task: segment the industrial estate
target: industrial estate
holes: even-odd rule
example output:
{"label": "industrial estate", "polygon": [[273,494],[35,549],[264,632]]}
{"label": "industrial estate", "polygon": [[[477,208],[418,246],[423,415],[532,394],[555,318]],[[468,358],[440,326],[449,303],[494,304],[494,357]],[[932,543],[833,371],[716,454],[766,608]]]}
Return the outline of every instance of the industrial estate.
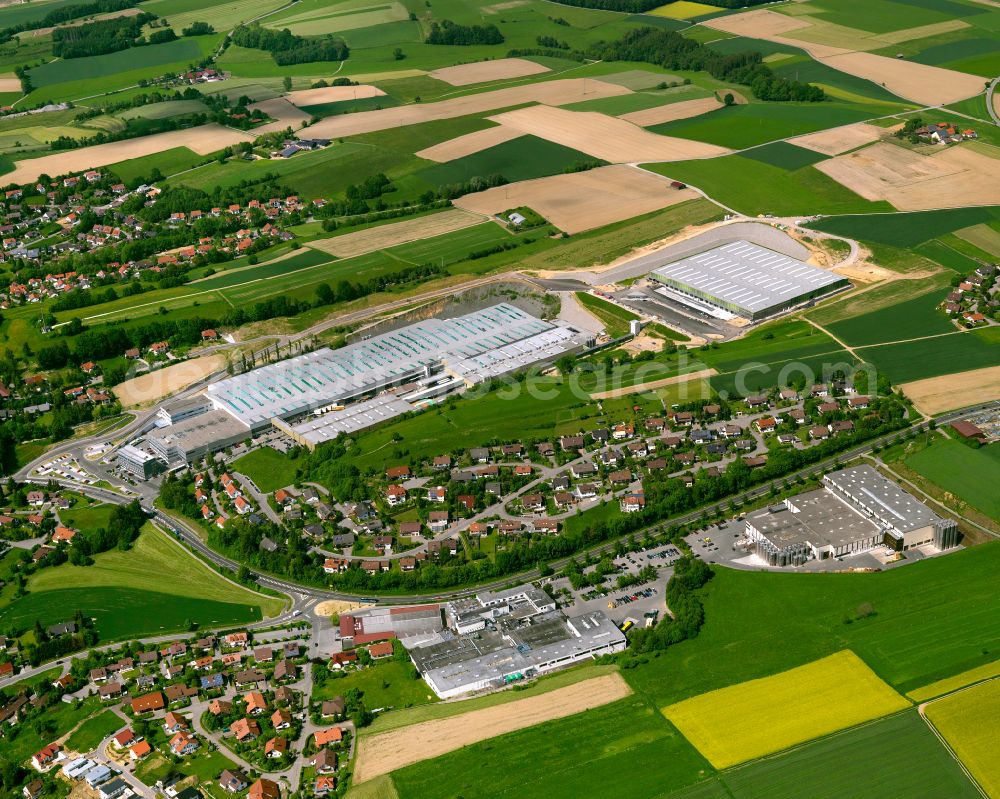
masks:
{"label": "industrial estate", "polygon": [[605,792],[637,799],[1000,799],[1000,257],[1000,11],[992,0],[388,0],[30,0],[0,6],[0,799],[497,799],[573,799]]}

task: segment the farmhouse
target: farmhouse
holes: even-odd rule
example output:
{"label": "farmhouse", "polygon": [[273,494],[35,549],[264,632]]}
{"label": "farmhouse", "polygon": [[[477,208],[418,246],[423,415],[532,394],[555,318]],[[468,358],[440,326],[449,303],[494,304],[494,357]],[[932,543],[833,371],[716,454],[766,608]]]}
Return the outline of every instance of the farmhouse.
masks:
{"label": "farmhouse", "polygon": [[652,271],[649,278],[663,285],[657,291],[667,298],[722,319],[738,317],[756,321],[773,316],[814,298],[849,285],[848,281],[841,276],[745,241],[740,240],[671,262]]}
{"label": "farmhouse", "polygon": [[940,551],[956,546],[959,540],[956,521],[939,517],[929,508],[871,467],[864,465],[845,469],[823,476],[823,488],[787,498],[782,504],[751,512],[746,518],[746,535],[753,542],[755,553],[771,566],[801,565],[813,559],[827,559],[864,552],[883,545],[902,552],[920,546],[931,546]]}

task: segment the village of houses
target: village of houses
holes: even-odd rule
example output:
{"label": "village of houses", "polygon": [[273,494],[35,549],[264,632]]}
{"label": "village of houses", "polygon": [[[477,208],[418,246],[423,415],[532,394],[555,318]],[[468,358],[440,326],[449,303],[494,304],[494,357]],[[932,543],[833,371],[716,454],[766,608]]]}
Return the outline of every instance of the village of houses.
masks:
{"label": "village of houses", "polygon": [[[59,780],[74,799],[116,799],[136,796],[151,799],[158,791],[171,799],[223,799],[227,796],[272,799],[300,790],[306,795],[336,795],[339,773],[349,760],[354,740],[351,702],[339,694],[311,702],[314,668],[343,673],[374,666],[395,653],[391,642],[373,643],[360,652],[339,653],[328,660],[308,660],[309,624],[302,630],[294,624],[255,632],[239,631],[207,637],[93,652],[53,685],[64,702],[93,702],[95,714],[111,709],[121,723],[91,751],[74,751],[66,744],[72,733],[47,745],[32,755],[31,766],[40,775],[24,788],[25,799],[36,799],[43,791],[43,777]],[[27,722],[41,711],[26,692],[0,707],[0,719],[5,727]]]}
{"label": "village of houses", "polygon": [[942,306],[946,313],[964,327],[976,327],[996,324],[1000,317],[1000,287],[996,280],[996,269],[993,265],[981,264],[973,273],[956,280],[953,289],[947,296]]}

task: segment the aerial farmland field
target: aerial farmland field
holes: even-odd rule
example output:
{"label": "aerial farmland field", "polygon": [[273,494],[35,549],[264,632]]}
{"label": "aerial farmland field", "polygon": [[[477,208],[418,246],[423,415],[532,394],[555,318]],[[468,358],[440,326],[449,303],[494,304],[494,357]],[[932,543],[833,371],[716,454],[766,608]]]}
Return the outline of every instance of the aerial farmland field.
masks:
{"label": "aerial farmland field", "polygon": [[1000,680],[995,679],[928,703],[925,711],[927,716],[988,795],[994,797],[1000,794],[1000,764],[988,742],[994,740],[997,735],[1000,704]]}

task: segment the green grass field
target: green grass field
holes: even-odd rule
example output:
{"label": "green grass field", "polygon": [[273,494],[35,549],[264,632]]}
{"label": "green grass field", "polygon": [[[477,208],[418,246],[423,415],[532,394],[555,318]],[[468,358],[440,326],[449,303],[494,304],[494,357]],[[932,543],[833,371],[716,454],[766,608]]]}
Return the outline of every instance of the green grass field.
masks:
{"label": "green grass field", "polygon": [[89,719],[76,729],[65,744],[69,750],[81,753],[88,753],[95,750],[104,739],[126,726],[126,721],[114,711],[107,710]]}
{"label": "green grass field", "polygon": [[872,363],[891,378],[894,383],[901,383],[924,378],[996,365],[997,361],[997,347],[1000,342],[1000,328],[983,328],[965,333],[945,334],[932,338],[904,343],[865,347],[856,350],[863,359]]}
{"label": "green grass field", "polygon": [[[391,776],[401,799],[503,799],[507,797],[544,797],[548,799],[572,799],[593,795],[597,774],[613,780],[615,796],[642,797],[662,796],[673,789],[690,784],[706,776],[710,768],[692,746],[654,709],[639,697],[630,697],[608,705],[462,748],[455,752],[396,771]],[[483,779],[469,779],[472,774],[482,775]]]}
{"label": "green grass field", "polygon": [[184,629],[188,622],[203,626],[237,624],[262,619],[262,614],[273,615],[284,605],[280,600],[263,596],[225,580],[200,562],[183,553],[165,534],[147,528],[131,551],[108,551],[94,557],[94,565],[82,567],[67,564],[39,571],[28,582],[28,595],[0,608],[0,624],[29,628],[37,617],[44,625],[66,620],[78,609],[94,620],[103,640],[110,640]]}
{"label": "green grass field", "polygon": [[1000,759],[996,755],[995,743],[1000,735],[1000,680],[993,680],[930,703],[926,708],[926,715],[942,735],[987,794],[992,797],[1000,795]]}
{"label": "green grass field", "polygon": [[662,712],[715,767],[721,769],[769,755],[846,728],[894,713],[911,705],[877,677],[865,663],[847,649],[820,660],[768,677],[712,691],[665,707]]}
{"label": "green grass field", "polygon": [[629,332],[629,325],[631,321],[640,317],[633,313],[586,292],[577,292],[575,296],[579,303],[603,323],[608,336],[615,338],[625,335]]}
{"label": "green grass field", "polygon": [[982,223],[1000,219],[1000,206],[950,209],[935,211],[880,214],[872,214],[865,216],[849,216],[826,219],[811,223],[807,226],[847,237],[871,241],[898,247],[911,247],[941,235]]}
{"label": "green grass field", "polygon": [[191,168],[205,161],[206,157],[195,152],[185,147],[176,147],[144,157],[125,160],[109,166],[108,170],[118,176],[122,181],[130,183],[141,178],[149,178],[155,169],[168,176]]}
{"label": "green grass field", "polygon": [[[622,671],[628,682],[662,706],[721,687],[787,670],[849,647],[883,679],[901,693],[994,661],[1000,646],[1000,598],[993,589],[993,576],[1000,563],[1000,543],[990,543],[891,571],[875,574],[790,574],[756,573],[719,569],[704,593],[706,622],[696,639],[678,644],[640,668]],[[870,601],[876,614],[862,620],[853,620],[858,606]],[[732,608],[753,608],[753,613],[733,613]]]}
{"label": "green grass field", "polygon": [[733,799],[801,799],[850,799],[854,797],[869,799],[934,799],[945,796],[961,799],[973,799],[980,795],[938,741],[917,712],[913,710],[828,737],[786,753],[725,772],[715,780],[726,788],[723,796]]}
{"label": "green grass field", "polygon": [[739,153],[718,158],[643,165],[649,170],[695,186],[720,203],[747,214],[802,215],[817,213],[832,214],[869,214],[888,210],[892,207],[884,201],[873,202],[866,200],[810,165],[790,171]]}
{"label": "green grass field", "polygon": [[322,701],[344,693],[355,688],[362,692],[366,706],[370,708],[402,708],[436,702],[437,698],[422,679],[414,679],[412,675],[414,669],[410,663],[387,659],[368,668],[348,673],[345,677],[329,679],[324,685],[315,687],[312,694],[313,701]]}
{"label": "green grass field", "polygon": [[272,493],[278,489],[294,482],[295,471],[293,463],[284,455],[269,447],[261,447],[239,458],[231,463],[231,469],[249,477],[263,493]]}
{"label": "green grass field", "polygon": [[1000,523],[1000,493],[995,489],[1000,483],[1000,449],[997,445],[973,450],[955,439],[935,439],[930,446],[912,455],[905,460],[906,465],[939,486]]}
{"label": "green grass field", "polygon": [[81,502],[69,509],[60,511],[59,515],[63,524],[74,529],[86,531],[102,528],[108,529],[111,513],[115,506],[108,504],[103,505],[97,504],[88,506],[85,502]]}
{"label": "green grass field", "polygon": [[827,326],[830,332],[850,346],[859,346],[953,332],[956,327],[936,308],[944,300],[944,290],[935,289],[927,293],[891,306],[853,317]]}

